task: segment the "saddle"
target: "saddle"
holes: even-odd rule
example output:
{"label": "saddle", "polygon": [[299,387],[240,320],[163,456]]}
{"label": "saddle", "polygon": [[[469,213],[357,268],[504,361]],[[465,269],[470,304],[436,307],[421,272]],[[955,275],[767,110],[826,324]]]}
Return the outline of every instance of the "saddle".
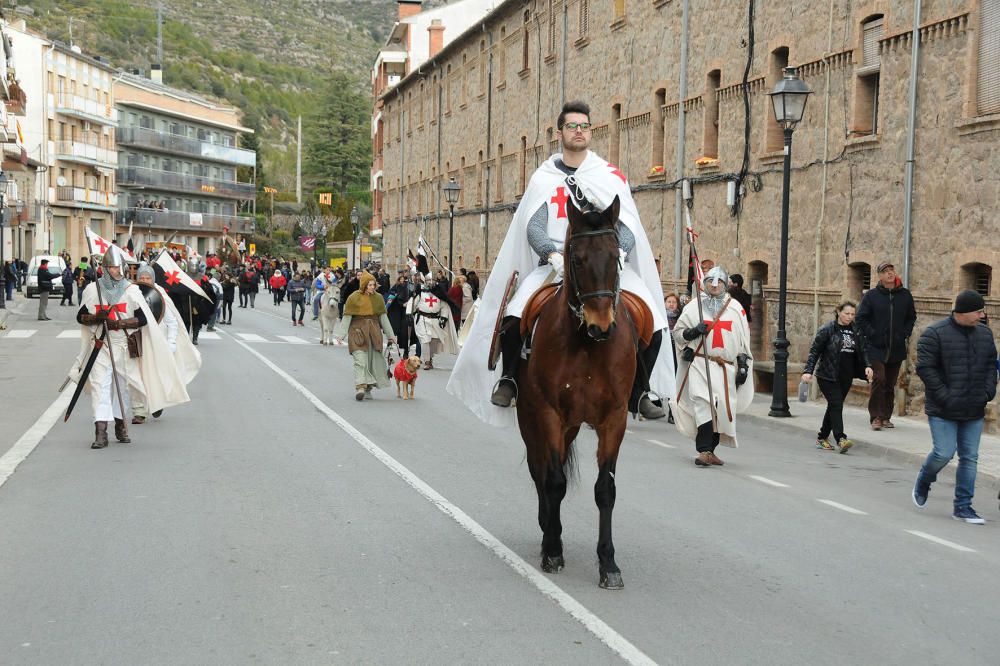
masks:
{"label": "saddle", "polygon": [[[644,348],[650,344],[653,334],[653,317],[649,308],[641,298],[632,292],[621,290],[620,295],[620,303],[626,314],[634,324],[640,346]],[[524,308],[521,320],[520,331],[522,338],[526,338],[533,329],[540,313],[545,304],[554,296],[561,284],[555,283],[542,286],[532,294]]]}

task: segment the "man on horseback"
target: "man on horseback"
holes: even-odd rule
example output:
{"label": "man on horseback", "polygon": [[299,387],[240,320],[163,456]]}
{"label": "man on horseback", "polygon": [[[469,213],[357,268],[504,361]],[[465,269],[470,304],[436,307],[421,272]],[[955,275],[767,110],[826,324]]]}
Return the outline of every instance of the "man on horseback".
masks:
{"label": "man on horseback", "polygon": [[679,366],[677,378],[680,386],[675,415],[676,425],[681,432],[695,440],[698,456],[694,462],[700,467],[725,464],[714,452],[719,443],[736,448],[735,414],[746,411],[753,399],[752,362],[749,327],[743,306],[727,294],[728,276],[722,266],[715,266],[705,274],[702,287],[694,296],[701,299],[701,309],[694,299],[685,306],[673,330],[673,335],[678,347]]}
{"label": "man on horseback", "polygon": [[[523,346],[519,323],[525,307],[535,290],[549,282],[562,282],[564,267],[563,248],[568,227],[567,208],[572,196],[577,207],[588,203],[603,211],[618,196],[621,206],[616,230],[619,244],[621,289],[636,293],[652,311],[654,335],[650,345],[637,354],[637,370],[628,409],[648,419],[662,418],[666,414],[648,395],[650,389],[661,397],[674,396],[673,363],[669,347],[663,344],[661,331],[667,327],[659,274],[624,173],[589,150],[591,135],[590,108],[583,102],[571,102],[563,106],[557,122],[564,151],[549,158],[532,176],[513,219],[492,271],[495,276],[486,286],[474,325],[455,365],[447,390],[460,398],[483,420],[497,426],[509,426],[514,420],[509,408],[517,399],[517,373]],[[499,378],[486,361],[498,344],[502,359]],[[507,285],[515,271],[519,276],[512,296]],[[500,322],[498,340],[494,329]]]}

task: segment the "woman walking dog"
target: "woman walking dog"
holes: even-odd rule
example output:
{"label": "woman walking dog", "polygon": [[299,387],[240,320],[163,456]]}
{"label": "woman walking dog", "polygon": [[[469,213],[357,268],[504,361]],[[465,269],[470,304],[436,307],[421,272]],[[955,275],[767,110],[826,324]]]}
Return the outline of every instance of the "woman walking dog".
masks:
{"label": "woman walking dog", "polygon": [[802,378],[804,382],[811,382],[815,374],[820,389],[827,401],[827,407],[816,441],[817,448],[824,450],[836,450],[828,438],[832,432],[841,453],[845,453],[854,444],[844,433],[843,416],[843,404],[855,377],[872,381],[873,372],[864,340],[854,325],[856,310],[855,303],[845,300],[836,309],[836,319],[818,330],[811,347]]}

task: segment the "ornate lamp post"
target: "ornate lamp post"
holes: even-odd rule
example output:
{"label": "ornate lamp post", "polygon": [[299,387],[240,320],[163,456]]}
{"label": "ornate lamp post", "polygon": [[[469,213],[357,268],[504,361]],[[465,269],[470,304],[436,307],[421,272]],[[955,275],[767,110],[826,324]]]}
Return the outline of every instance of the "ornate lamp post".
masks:
{"label": "ornate lamp post", "polygon": [[6,214],[6,196],[7,186],[10,181],[4,172],[0,171],[0,309],[6,309],[6,269],[4,268],[5,254],[4,230]]}
{"label": "ornate lamp post", "polygon": [[351,264],[350,268],[355,269],[357,268],[356,253],[356,246],[359,233],[360,213],[355,205],[350,212],[350,219],[352,226],[352,251],[350,264]]}
{"label": "ornate lamp post", "polygon": [[784,138],[783,188],[782,195],[780,262],[778,326],[774,346],[774,369],[772,399],[769,417],[791,417],[787,396],[787,364],[789,343],[786,337],[786,312],[790,179],[792,135],[796,126],[802,119],[807,100],[812,91],[798,76],[796,68],[786,67],[783,72],[783,78],[769,94],[776,120],[783,130]]}
{"label": "ornate lamp post", "polygon": [[453,242],[454,220],[454,211],[455,205],[458,201],[461,190],[461,186],[456,181],[455,177],[450,177],[448,182],[443,187],[446,201],[449,206],[449,252],[448,256],[449,262],[448,268],[450,273],[454,276],[453,265]]}
{"label": "ornate lamp post", "polygon": [[320,236],[324,239],[324,248],[326,239],[327,229],[325,222],[321,224],[318,218],[313,218],[311,225],[311,230],[314,237],[314,252],[313,263],[314,269],[318,267],[317,260],[317,250]]}
{"label": "ornate lamp post", "polygon": [[52,225],[54,214],[50,206],[46,210],[47,232],[47,252],[50,256],[52,252]]}

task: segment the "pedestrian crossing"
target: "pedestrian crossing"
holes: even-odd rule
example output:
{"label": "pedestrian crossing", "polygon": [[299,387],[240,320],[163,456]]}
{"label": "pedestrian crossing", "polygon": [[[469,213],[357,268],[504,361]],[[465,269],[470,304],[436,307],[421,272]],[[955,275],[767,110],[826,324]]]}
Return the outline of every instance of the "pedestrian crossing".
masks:
{"label": "pedestrian crossing", "polygon": [[[13,345],[18,341],[33,339],[81,340],[81,331],[79,327],[69,329],[13,329],[5,331],[0,331],[0,344],[6,341]],[[243,333],[233,332],[234,336],[245,342],[253,343],[302,345],[318,345],[319,337],[289,335],[262,335],[254,333]],[[223,337],[217,332],[208,332],[203,329],[199,336],[199,342],[206,341],[222,341]]]}

